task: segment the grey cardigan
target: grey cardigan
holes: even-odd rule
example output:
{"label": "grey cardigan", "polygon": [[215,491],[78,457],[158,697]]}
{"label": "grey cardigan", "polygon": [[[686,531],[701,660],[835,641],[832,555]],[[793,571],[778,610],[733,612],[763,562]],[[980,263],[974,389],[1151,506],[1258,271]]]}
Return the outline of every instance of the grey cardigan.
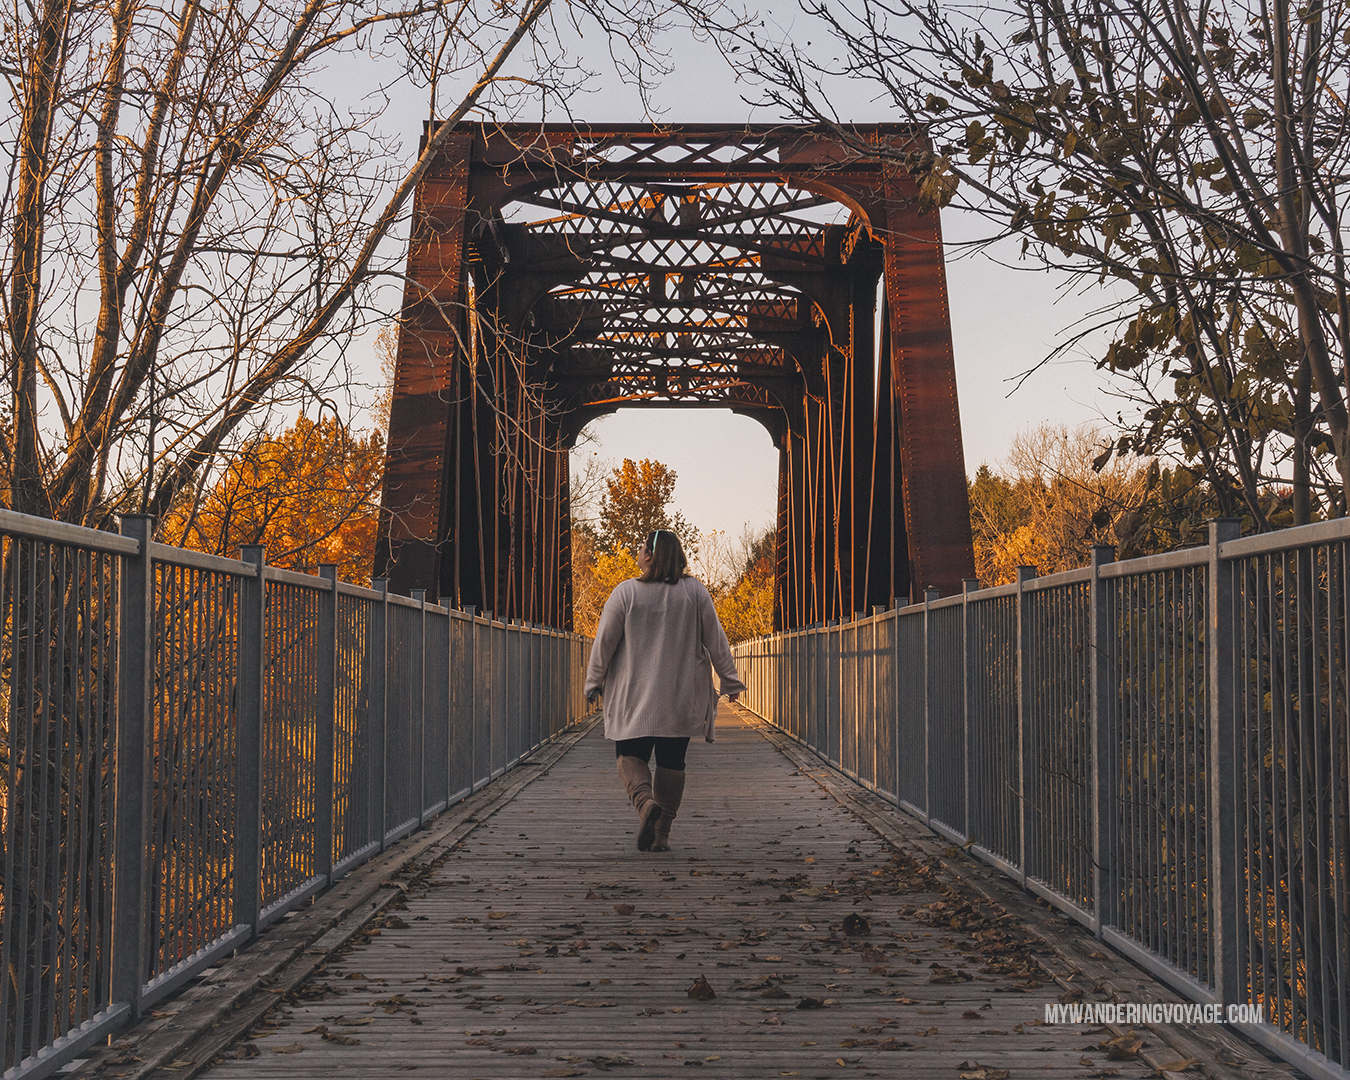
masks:
{"label": "grey cardigan", "polygon": [[739,679],[726,637],[706,588],[694,577],[684,577],[674,584],[628,580],[619,584],[605,603],[590,656],[585,691],[600,690],[604,693],[605,738],[616,741],[647,736],[702,736],[712,742],[718,693],[714,690],[710,664],[720,676],[721,693],[743,693],[746,685]]}

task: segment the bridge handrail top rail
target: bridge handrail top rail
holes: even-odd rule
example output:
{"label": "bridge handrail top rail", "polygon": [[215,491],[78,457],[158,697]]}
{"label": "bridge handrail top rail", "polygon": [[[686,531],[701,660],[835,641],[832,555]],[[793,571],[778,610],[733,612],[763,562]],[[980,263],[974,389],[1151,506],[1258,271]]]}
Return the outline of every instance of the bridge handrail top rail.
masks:
{"label": "bridge handrail top rail", "polygon": [[1181,569],[1208,564],[1211,550],[1206,546],[1184,549],[1136,558],[1119,562],[1106,563],[1099,568],[1101,578],[1120,578],[1167,570]]}
{"label": "bridge handrail top rail", "polygon": [[150,545],[150,554],[152,561],[157,563],[231,575],[236,577],[257,578],[257,567],[253,564],[224,556],[207,553],[152,541]]}
{"label": "bridge handrail top rail", "polygon": [[[1220,545],[1219,558],[1228,560],[1289,549],[1343,540],[1350,540],[1350,518],[1335,518],[1301,526],[1265,533],[1259,533],[1224,542]],[[1296,541],[1291,543],[1286,538],[1295,533],[1299,535]]]}
{"label": "bridge handrail top rail", "polygon": [[110,554],[135,555],[140,553],[139,540],[118,534],[25,514],[0,507],[0,534],[19,539],[40,540]]}

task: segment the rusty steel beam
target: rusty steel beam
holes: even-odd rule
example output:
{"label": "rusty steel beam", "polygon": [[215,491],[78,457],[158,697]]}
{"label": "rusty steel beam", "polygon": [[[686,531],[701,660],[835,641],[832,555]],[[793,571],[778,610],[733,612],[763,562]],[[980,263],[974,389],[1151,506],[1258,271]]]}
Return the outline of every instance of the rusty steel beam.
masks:
{"label": "rusty steel beam", "polygon": [[[764,423],[780,452],[774,625],[788,627],[843,618],[932,584],[955,592],[972,561],[937,215],[919,214],[913,183],[893,163],[924,143],[897,124],[862,128],[852,148],[820,130],[777,126],[529,126],[465,124],[418,192],[397,361],[377,567],[397,592],[421,587],[453,604],[565,627],[572,618],[568,449],[586,422],[622,407],[727,407]],[[876,286],[885,277],[882,340],[874,340]],[[818,219],[832,205],[835,221]]]}

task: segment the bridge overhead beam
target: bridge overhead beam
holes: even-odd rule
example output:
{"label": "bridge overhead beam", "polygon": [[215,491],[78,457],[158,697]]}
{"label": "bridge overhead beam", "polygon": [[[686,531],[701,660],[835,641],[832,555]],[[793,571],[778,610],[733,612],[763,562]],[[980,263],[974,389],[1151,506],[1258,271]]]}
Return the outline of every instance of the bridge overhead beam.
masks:
{"label": "bridge overhead beam", "polygon": [[[562,627],[571,625],[568,451],[585,422],[622,407],[725,407],[764,423],[780,452],[775,620],[784,627],[846,617],[930,583],[954,592],[972,564],[959,431],[937,216],[919,214],[913,184],[888,155],[862,156],[808,128],[520,128],[466,125],[419,190],[399,344],[377,568],[398,592],[422,587],[449,603]],[[907,128],[882,125],[862,133],[891,152],[921,145]],[[874,333],[877,282],[884,275],[886,314],[880,343]]]}

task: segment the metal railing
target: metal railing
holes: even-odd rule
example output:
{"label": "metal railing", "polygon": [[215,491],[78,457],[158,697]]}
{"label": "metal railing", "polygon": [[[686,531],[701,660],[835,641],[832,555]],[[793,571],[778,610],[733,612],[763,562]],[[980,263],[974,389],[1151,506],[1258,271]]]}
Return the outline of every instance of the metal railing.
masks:
{"label": "metal railing", "polygon": [[266,565],[262,548],[245,548],[243,562],[153,544],[149,518],[127,517],[120,536],[0,511],[0,1052],[4,1080],[45,1077],[354,867],[503,772],[588,713],[583,694],[586,641],[577,635],[480,616],[337,581],[332,566],[315,578]]}
{"label": "metal railing", "polygon": [[744,704],[865,785],[1011,876],[1197,1002],[1264,1006],[1264,1023],[1232,1014],[1241,1030],[1315,1077],[1350,1077],[1350,638],[1350,521],[1342,519],[1243,539],[1232,521],[1212,524],[1209,546],[1115,564],[1108,548],[1094,549],[1090,567],[1040,579],[1023,567],[1016,583],[940,599],[932,592],[922,604],[745,642],[733,650],[747,684]]}

